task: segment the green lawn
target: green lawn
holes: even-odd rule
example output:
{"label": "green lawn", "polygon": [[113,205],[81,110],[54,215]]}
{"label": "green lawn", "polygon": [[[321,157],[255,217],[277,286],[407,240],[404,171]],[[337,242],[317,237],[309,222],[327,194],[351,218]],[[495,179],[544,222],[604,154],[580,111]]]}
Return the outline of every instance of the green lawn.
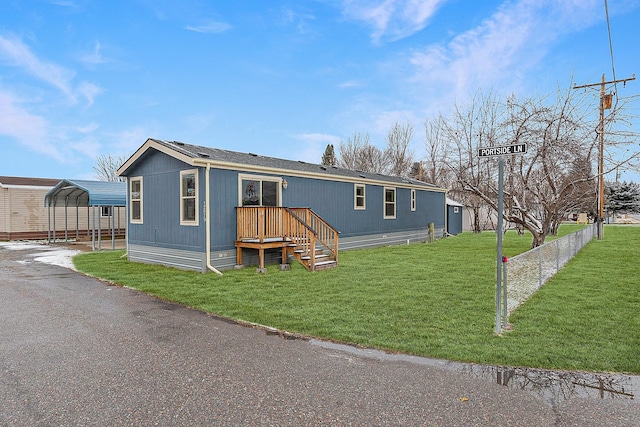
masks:
{"label": "green lawn", "polygon": [[[595,371],[640,373],[640,285],[638,261],[640,254],[640,227],[606,226],[604,241],[594,240],[555,277],[510,317],[515,329],[502,337],[494,335],[496,234],[489,232],[478,235],[467,233],[431,243],[340,252],[340,266],[336,269],[312,273],[294,263],[290,271],[279,271],[277,266],[269,266],[267,275],[256,274],[254,268],[224,272],[224,277],[127,262],[122,251],[81,254],[73,260],[79,270],[166,299],[231,318],[262,324],[305,335],[407,353],[464,361],[506,365]],[[529,249],[531,238],[509,231],[504,240],[504,254],[512,257]],[[561,235],[575,230],[576,226],[562,226]]]}

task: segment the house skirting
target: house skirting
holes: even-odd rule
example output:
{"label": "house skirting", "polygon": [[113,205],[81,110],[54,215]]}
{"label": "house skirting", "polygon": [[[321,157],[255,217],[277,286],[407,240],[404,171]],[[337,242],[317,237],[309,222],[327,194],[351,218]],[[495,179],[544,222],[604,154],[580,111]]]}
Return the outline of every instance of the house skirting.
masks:
{"label": "house skirting", "polygon": [[[429,234],[428,229],[411,230],[400,232],[386,233],[339,238],[339,250],[347,250],[368,248],[413,243],[425,242],[429,240]],[[444,235],[444,228],[435,228],[433,239],[441,239]]]}
{"label": "house skirting", "polygon": [[[159,264],[180,269],[199,271],[203,273],[207,271],[206,262],[206,253],[202,252],[182,250],[151,246],[128,244],[128,257],[130,261],[152,264]],[[427,229],[409,231],[339,238],[339,250],[348,250],[414,243],[425,242],[430,238]],[[211,252],[211,265],[218,270],[226,270],[233,269],[236,264],[236,248],[230,248],[226,250]],[[243,249],[243,266],[257,266],[259,262],[258,250]],[[265,264],[279,264],[281,260],[282,249],[265,250]],[[441,239],[444,235],[444,228],[435,228],[434,239]]]}

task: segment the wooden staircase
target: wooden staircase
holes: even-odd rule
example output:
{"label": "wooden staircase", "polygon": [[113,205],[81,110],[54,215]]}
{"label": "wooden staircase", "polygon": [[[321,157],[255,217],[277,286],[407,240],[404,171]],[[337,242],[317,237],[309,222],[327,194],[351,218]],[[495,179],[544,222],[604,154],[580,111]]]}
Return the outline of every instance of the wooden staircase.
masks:
{"label": "wooden staircase", "polygon": [[317,271],[337,267],[337,260],[321,248],[317,247],[312,251],[307,248],[292,243],[287,246],[287,251],[309,271]]}
{"label": "wooden staircase", "polygon": [[297,260],[309,271],[317,271],[337,267],[338,263],[338,240],[339,232],[309,208],[297,208],[254,206],[237,208],[237,226],[238,234],[235,243],[237,250],[237,264],[242,265],[242,248],[257,249],[259,254],[259,271],[264,271],[264,249],[282,248],[282,265],[287,264],[290,256]]}

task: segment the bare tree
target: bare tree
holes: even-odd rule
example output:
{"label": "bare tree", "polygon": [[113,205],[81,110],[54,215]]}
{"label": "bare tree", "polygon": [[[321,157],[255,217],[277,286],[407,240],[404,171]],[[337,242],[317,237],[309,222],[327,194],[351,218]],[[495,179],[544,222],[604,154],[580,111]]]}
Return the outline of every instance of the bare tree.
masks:
{"label": "bare tree", "polygon": [[457,159],[450,164],[456,175],[460,187],[469,193],[471,199],[480,202],[472,206],[488,205],[497,213],[497,194],[496,159],[477,157],[478,147],[527,143],[527,154],[505,158],[506,170],[504,185],[505,209],[501,214],[507,221],[530,231],[533,236],[532,247],[538,246],[544,242],[546,235],[555,233],[560,222],[568,213],[594,204],[594,176],[591,172],[595,142],[594,138],[589,136],[594,125],[583,97],[576,97],[575,92],[559,90],[555,97],[538,99],[534,98],[519,100],[512,95],[500,103],[493,97],[476,96],[471,104],[465,108],[456,107],[452,120],[445,123],[449,137],[457,148]]}
{"label": "bare tree", "polygon": [[345,141],[341,141],[339,147],[340,158],[338,162],[339,166],[348,169],[374,173],[385,173],[387,166],[387,161],[382,151],[378,148],[369,143],[369,135],[356,132]]}
{"label": "bare tree", "polygon": [[442,120],[439,122],[432,122],[426,121],[424,125],[425,129],[425,140],[426,158],[415,166],[414,169],[418,169],[414,175],[414,178],[436,185],[443,188],[453,188],[456,180],[448,166],[448,156],[447,158],[449,140],[446,138],[445,129],[441,124]]}
{"label": "bare tree", "polygon": [[122,155],[116,156],[109,155],[98,155],[96,159],[96,163],[93,167],[96,174],[96,178],[101,181],[118,182],[122,182],[126,179],[117,175],[117,170],[126,160],[126,156]]}
{"label": "bare tree", "polygon": [[387,160],[388,164],[388,169],[386,173],[393,176],[404,177],[408,176],[413,162],[413,152],[408,148],[413,135],[413,126],[409,123],[402,125],[396,122],[388,133],[387,140],[387,146],[384,151],[384,156]]}
{"label": "bare tree", "polygon": [[[458,201],[471,208],[473,212],[473,232],[480,232],[492,218],[490,210],[483,194],[491,194],[491,177],[495,175],[497,169],[493,163],[477,158],[477,148],[487,146],[495,145],[500,138],[499,116],[500,112],[495,98],[492,94],[486,95],[478,91],[467,106],[455,105],[451,118],[438,117],[434,124],[427,125],[433,128],[428,136],[438,135],[442,143],[430,142],[446,153],[443,157],[450,171],[454,176],[448,188]],[[485,221],[480,219],[486,216]]]}

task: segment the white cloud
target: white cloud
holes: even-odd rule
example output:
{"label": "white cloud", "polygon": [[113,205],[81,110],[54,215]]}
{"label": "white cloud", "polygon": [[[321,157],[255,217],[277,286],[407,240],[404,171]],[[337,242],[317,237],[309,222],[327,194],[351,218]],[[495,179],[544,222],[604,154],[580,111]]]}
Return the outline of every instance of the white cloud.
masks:
{"label": "white cloud", "polygon": [[8,92],[0,91],[0,134],[13,139],[18,143],[32,152],[48,157],[62,164],[71,165],[81,157],[87,157],[94,158],[100,147],[94,136],[99,127],[95,122],[82,126],[73,127],[60,124],[55,125],[50,121],[41,116],[30,113],[24,106],[27,102]]}
{"label": "white cloud", "polygon": [[99,127],[99,125],[95,123],[91,123],[91,124],[78,128],[77,127],[77,132],[81,134],[89,134],[95,132]]}
{"label": "white cloud", "polygon": [[357,87],[361,86],[361,83],[357,81],[353,80],[349,81],[346,81],[339,84],[338,87],[341,88],[345,89]]}
{"label": "white cloud", "polygon": [[77,90],[81,94],[86,98],[88,106],[93,105],[95,97],[103,93],[103,89],[96,85],[91,83],[85,82],[81,82],[78,86]]}
{"label": "white cloud", "polygon": [[112,142],[110,146],[106,147],[109,154],[130,156],[150,137],[154,137],[157,132],[141,126],[118,132],[109,138]]}
{"label": "white cloud", "polygon": [[297,139],[303,141],[304,144],[302,149],[296,152],[296,160],[301,160],[310,163],[318,164],[321,162],[322,156],[328,144],[333,144],[337,147],[340,141],[339,137],[332,135],[317,133],[306,133],[304,134],[298,134],[293,136]]}
{"label": "white cloud", "polygon": [[34,55],[29,48],[20,40],[14,37],[9,38],[0,36],[0,58],[4,58],[10,65],[21,67],[28,73],[33,76],[57,88],[64,93],[71,99],[75,99],[71,85],[71,81],[74,77],[75,73],[55,64],[41,60]]}
{"label": "white cloud", "polygon": [[103,64],[107,62],[103,56],[101,52],[101,44],[96,41],[94,49],[92,52],[85,54],[80,57],[81,62],[87,65],[98,65]]}
{"label": "white cloud", "polygon": [[189,25],[185,28],[188,30],[201,33],[216,34],[222,33],[228,31],[233,28],[230,24],[211,20],[207,20],[199,25]]}
{"label": "white cloud", "polygon": [[416,123],[421,123],[425,120],[417,117],[416,118],[415,111],[411,110],[398,110],[394,111],[385,111],[380,113],[374,118],[373,127],[373,131],[377,134],[386,136],[395,124],[398,123],[402,125],[410,122],[414,127],[414,136],[416,131],[415,126]]}
{"label": "white cloud", "polygon": [[591,1],[583,2],[576,1],[560,2],[548,0],[522,0],[515,2],[507,2],[479,26],[455,37],[447,44],[430,45],[419,51],[414,51],[409,61],[415,67],[414,82],[420,82],[426,87],[441,93],[445,92],[449,100],[465,99],[480,88],[493,88],[497,86],[509,91],[518,88],[524,75],[538,64],[548,52],[551,46],[562,34],[578,30],[595,20],[602,4]]}
{"label": "white cloud", "polygon": [[48,132],[48,124],[44,118],[28,113],[21,105],[21,100],[10,94],[5,92],[0,92],[0,120],[0,134],[8,136],[17,140],[22,144],[37,152],[42,152],[46,154],[59,159],[59,155],[53,147],[43,143]]}
{"label": "white cloud", "polygon": [[429,20],[445,0],[385,0],[381,1],[359,0],[354,1],[347,0],[343,1],[343,13],[352,19],[363,21],[373,28],[371,38],[376,44],[383,38],[395,41],[406,37],[418,32],[427,26]]}
{"label": "white cloud", "polygon": [[5,37],[0,35],[0,60],[4,59],[9,65],[21,68],[28,74],[56,88],[66,95],[73,103],[77,103],[77,96],[81,95],[86,98],[89,106],[93,104],[95,96],[102,93],[102,89],[98,86],[92,83],[82,82],[75,87],[73,83],[76,73],[73,71],[54,63],[43,60],[34,55],[30,48],[17,38],[13,36]]}
{"label": "white cloud", "polygon": [[290,8],[286,8],[282,10],[281,15],[278,20],[281,24],[286,25],[290,25],[294,27],[299,34],[307,34],[312,33],[312,28],[309,23],[317,18],[312,14],[308,13],[294,10]]}

